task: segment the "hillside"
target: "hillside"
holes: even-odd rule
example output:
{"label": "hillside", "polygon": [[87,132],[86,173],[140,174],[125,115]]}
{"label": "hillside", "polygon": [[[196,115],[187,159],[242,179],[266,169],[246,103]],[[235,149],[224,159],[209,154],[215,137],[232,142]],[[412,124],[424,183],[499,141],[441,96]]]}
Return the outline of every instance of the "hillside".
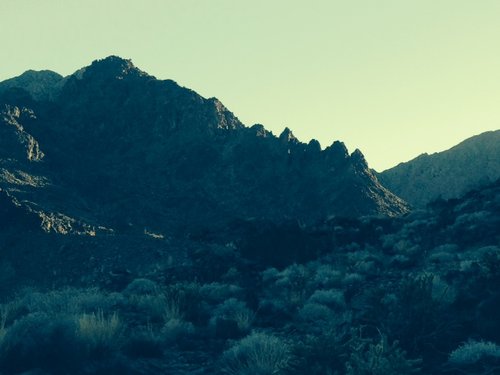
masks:
{"label": "hillside", "polygon": [[424,154],[408,162],[400,164],[377,175],[382,184],[414,206],[421,207],[435,199],[440,198],[446,199],[457,198],[470,190],[495,181],[500,177],[500,130],[486,132],[468,139],[446,151],[430,155]]}
{"label": "hillside", "polygon": [[[85,270],[79,287],[70,277],[62,284],[23,290],[4,300],[0,310],[0,370],[7,374],[19,374],[37,370],[50,374],[205,374],[326,374],[437,374],[495,374],[500,364],[500,322],[498,318],[500,270],[500,181],[454,200],[436,202],[425,210],[414,211],[405,217],[332,218],[314,226],[299,226],[296,222],[276,224],[255,221],[235,223],[230,227],[181,244],[169,241],[128,243],[65,241],[43,255],[62,264],[46,271],[45,279],[61,279]],[[165,251],[148,260],[155,266],[147,270],[116,268],[102,274],[105,265],[97,255],[92,266],[80,264],[91,245],[97,247],[98,252],[114,252],[115,264],[122,262],[121,255],[135,246],[137,251],[128,253],[136,263],[147,257],[152,246]],[[12,262],[1,261],[2,288],[12,286],[19,277],[14,259],[31,262],[18,246]],[[184,260],[168,258],[177,249],[188,248]],[[39,246],[42,235],[31,232],[32,245]],[[72,237],[52,234],[61,241]],[[45,260],[31,269],[51,263]]]}
{"label": "hillside", "polygon": [[[0,375],[14,375],[185,375],[304,375],[421,375],[497,374],[500,367],[500,231],[500,178],[451,199],[438,199],[422,208],[414,208],[382,186],[359,150],[350,153],[340,140],[323,149],[317,141],[302,144],[288,128],[277,136],[258,124],[247,127],[216,98],[206,99],[170,80],[161,81],[138,69],[129,61],[113,56],[96,62],[65,78],[51,72],[29,72],[0,84]],[[459,144],[460,155],[449,159],[451,163],[480,163],[484,154],[496,155],[496,132]],[[495,170],[497,158],[488,163]]]}

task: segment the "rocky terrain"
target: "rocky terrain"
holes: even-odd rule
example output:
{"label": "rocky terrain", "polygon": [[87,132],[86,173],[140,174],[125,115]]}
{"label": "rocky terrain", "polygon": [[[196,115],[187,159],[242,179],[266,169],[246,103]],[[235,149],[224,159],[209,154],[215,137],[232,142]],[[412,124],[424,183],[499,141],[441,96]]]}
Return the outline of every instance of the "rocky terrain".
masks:
{"label": "rocky terrain", "polygon": [[382,184],[415,207],[422,207],[434,200],[440,198],[444,199],[457,198],[474,188],[496,181],[500,176],[500,130],[482,133],[466,140],[446,151],[429,155],[423,154],[413,160],[400,164],[377,175]]}
{"label": "rocky terrain", "polygon": [[[461,162],[464,179],[456,178],[457,165],[434,164],[442,155],[421,157],[437,177],[449,176],[448,190],[441,190],[440,198],[421,208],[412,207],[382,186],[359,150],[350,153],[339,140],[323,150],[317,141],[302,144],[288,128],[277,137],[261,125],[245,126],[215,98],[206,99],[170,80],[161,81],[136,68],[131,62],[114,56],[96,62],[65,78],[51,72],[29,72],[0,84],[0,375],[64,375],[255,374],[324,375],[497,374],[500,368],[500,293],[500,181],[483,169],[498,170],[496,131],[467,141],[448,152],[450,164]],[[467,181],[478,187],[450,200]],[[409,191],[409,200],[418,198],[414,189]],[[467,162],[483,172],[467,170]],[[419,178],[409,167],[408,178]],[[391,170],[379,175],[389,179]]]}

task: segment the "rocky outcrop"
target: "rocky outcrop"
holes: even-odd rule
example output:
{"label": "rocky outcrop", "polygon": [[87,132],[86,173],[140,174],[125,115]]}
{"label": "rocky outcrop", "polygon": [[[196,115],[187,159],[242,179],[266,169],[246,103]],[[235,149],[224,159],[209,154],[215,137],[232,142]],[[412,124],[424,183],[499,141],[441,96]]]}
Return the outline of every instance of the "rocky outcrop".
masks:
{"label": "rocky outcrop", "polygon": [[17,159],[26,159],[30,161],[37,162],[41,161],[44,156],[39,144],[32,135],[26,132],[21,122],[28,122],[36,119],[33,110],[25,108],[21,108],[14,106],[4,105],[0,112],[0,146],[2,146],[0,151],[4,157],[14,157]]}

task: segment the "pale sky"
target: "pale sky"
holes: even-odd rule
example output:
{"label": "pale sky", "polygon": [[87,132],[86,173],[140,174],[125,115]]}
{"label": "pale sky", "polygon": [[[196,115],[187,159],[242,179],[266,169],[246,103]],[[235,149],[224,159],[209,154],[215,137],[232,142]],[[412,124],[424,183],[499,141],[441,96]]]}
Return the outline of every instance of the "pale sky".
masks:
{"label": "pale sky", "polygon": [[349,150],[362,149],[371,167],[380,171],[425,152],[430,153],[446,149],[475,134],[500,128],[500,0],[490,0],[170,0],[0,0],[0,81],[15,76],[29,69],[50,69],[66,76],[97,59],[113,54],[132,59],[135,65],[160,79],[172,79],[206,97],[216,96],[247,126],[260,122],[277,135],[287,126],[304,142],[316,137],[324,148],[337,139],[345,142]]}

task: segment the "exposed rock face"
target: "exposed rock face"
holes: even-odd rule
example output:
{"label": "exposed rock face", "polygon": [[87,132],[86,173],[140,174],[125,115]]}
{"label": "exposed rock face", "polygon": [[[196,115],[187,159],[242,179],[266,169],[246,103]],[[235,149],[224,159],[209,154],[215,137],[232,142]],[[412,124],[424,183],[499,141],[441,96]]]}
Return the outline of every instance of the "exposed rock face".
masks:
{"label": "exposed rock face", "polygon": [[28,133],[25,130],[21,123],[22,122],[28,122],[36,118],[32,109],[13,107],[6,104],[1,112],[2,116],[2,119],[0,124],[5,125],[0,128],[1,139],[0,137],[0,145],[3,146],[0,150],[4,155],[4,157],[14,157],[19,160],[26,159],[30,161],[41,161],[45,155],[40,149],[39,143]]}
{"label": "exposed rock face", "polygon": [[402,163],[395,167],[378,174],[380,181],[392,191],[414,206],[424,206],[431,201],[440,198],[446,199],[457,198],[470,190],[495,181],[500,177],[500,129],[483,133],[468,139],[446,151],[430,155],[424,154],[406,163]]}
{"label": "exposed rock face", "polygon": [[[41,218],[53,218],[59,232],[96,233],[92,228],[106,227],[119,232],[143,232],[145,227],[157,233],[189,232],[195,228],[209,226],[240,218],[254,217],[278,221],[291,218],[307,221],[314,221],[333,215],[355,216],[369,214],[396,215],[406,212],[408,205],[379,184],[360,151],[349,154],[343,143],[337,141],[322,151],[318,141],[303,144],[286,128],[278,138],[259,124],[247,129],[217,98],[206,99],[172,81],[160,81],[138,69],[129,61],[114,56],[98,61],[64,79],[54,73],[26,73],[17,78],[0,83],[0,87],[19,90],[15,96],[3,91],[0,121],[0,187],[13,196],[23,200],[25,206],[34,205]],[[55,228],[53,224],[44,225],[46,230]]]}

